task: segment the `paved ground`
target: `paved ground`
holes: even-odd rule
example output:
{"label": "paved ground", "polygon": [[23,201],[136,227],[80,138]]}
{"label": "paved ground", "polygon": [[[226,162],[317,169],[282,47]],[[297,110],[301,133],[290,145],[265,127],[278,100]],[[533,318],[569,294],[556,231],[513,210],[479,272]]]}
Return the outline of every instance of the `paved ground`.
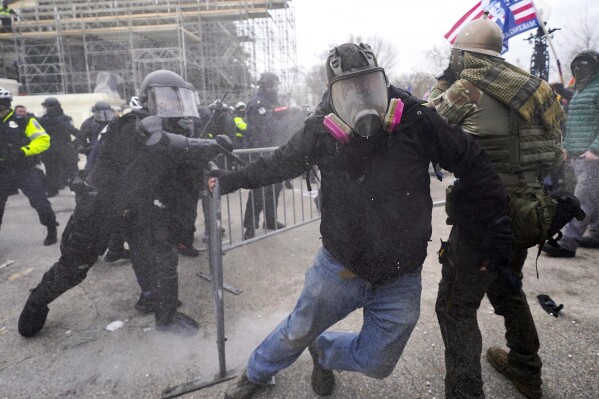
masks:
{"label": "paved ground", "polygon": [[[179,266],[182,310],[200,320],[202,331],[198,337],[180,338],[154,331],[153,316],[139,314],[132,308],[140,292],[129,263],[110,265],[100,260],[83,283],[51,304],[48,321],[43,331],[34,339],[24,339],[17,332],[17,318],[28,294],[58,257],[58,246],[43,247],[44,232],[24,196],[10,197],[0,233],[0,265],[9,259],[15,262],[0,271],[0,398],[159,398],[165,388],[199,378],[208,378],[218,372],[214,315],[209,283],[196,276],[199,271],[208,272],[206,252],[196,259],[181,257]],[[598,250],[581,249],[576,258],[561,260],[540,256],[538,264],[540,278],[536,279],[534,255],[527,261],[525,284],[542,343],[541,355],[544,361],[544,398],[553,399],[597,398],[599,390],[599,273]],[[302,286],[304,274],[320,244],[317,222],[227,252],[224,258],[224,273],[226,282],[244,290],[241,295],[225,294],[228,368],[242,367],[251,351],[261,340],[292,308]],[[433,236],[423,274],[422,314],[403,356],[392,375],[381,381],[349,373],[336,373],[338,383],[332,398],[390,398],[407,399],[444,397],[443,377],[444,373],[443,347],[433,308],[441,271],[435,256],[440,237],[446,238],[449,231],[442,208],[435,208]],[[264,390],[257,398],[316,398],[309,385],[311,362],[306,352],[293,366],[277,375],[277,384]],[[488,398],[515,399],[523,397],[483,360],[483,375]],[[486,348],[493,344],[503,344],[502,320],[493,314],[486,300],[478,313]],[[52,202],[63,228],[75,201],[69,192],[64,190]],[[543,311],[535,297],[543,292],[565,306],[560,317],[554,318]],[[188,394],[183,398],[220,398],[227,383]],[[342,330],[358,330],[361,324],[361,313],[357,312],[334,328]],[[443,185],[433,182],[433,195],[436,200],[442,200]],[[124,327],[112,332],[105,327],[115,320],[124,321]],[[196,241],[201,241],[200,228]]]}

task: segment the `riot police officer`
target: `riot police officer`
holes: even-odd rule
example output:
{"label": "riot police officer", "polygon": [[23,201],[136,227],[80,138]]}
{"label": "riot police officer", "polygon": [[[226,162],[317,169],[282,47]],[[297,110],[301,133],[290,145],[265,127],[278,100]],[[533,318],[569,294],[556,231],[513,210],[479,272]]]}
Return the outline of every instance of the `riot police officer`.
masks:
{"label": "riot police officer", "polygon": [[[248,101],[246,108],[247,134],[251,148],[258,148],[269,147],[277,145],[277,133],[274,111],[278,104],[278,89],[280,81],[277,75],[271,71],[262,73],[258,82],[259,88],[255,96]],[[255,235],[255,229],[259,227],[260,214],[264,209],[265,227],[274,230],[286,227],[275,219],[279,195],[283,187],[282,183],[276,183],[271,186],[252,190],[246,204],[244,216],[244,239],[252,239]]]}
{"label": "riot police officer", "polygon": [[82,154],[88,156],[100,133],[109,122],[115,118],[115,116],[110,105],[106,102],[102,101],[97,101],[91,109],[92,115],[82,123],[77,139],[78,146],[77,151]]}
{"label": "riot police officer", "polygon": [[44,130],[33,116],[17,117],[11,107],[13,97],[11,92],[4,88],[0,88],[0,115],[1,119],[0,128],[0,225],[4,212],[4,208],[8,196],[19,188],[27,196],[32,207],[37,211],[41,224],[47,227],[48,232],[43,245],[53,245],[57,240],[56,218],[50,203],[46,197],[42,171],[35,166],[39,164],[38,154],[46,151],[50,144],[50,137]]}
{"label": "riot police officer", "polygon": [[45,109],[45,114],[40,118],[40,122],[51,138],[51,146],[42,156],[42,160],[45,166],[46,172],[46,180],[48,197],[52,197],[58,194],[59,189],[66,187],[69,180],[77,174],[78,166],[78,158],[71,136],[77,137],[79,131],[74,127],[72,118],[64,113],[60,103],[55,97],[47,97],[42,104]]}
{"label": "riot police officer", "polygon": [[[198,333],[199,325],[194,319],[177,311],[178,301],[177,251],[168,240],[163,198],[182,161],[189,165],[191,160],[198,158],[198,167],[203,167],[207,156],[203,149],[196,146],[197,151],[175,152],[162,144],[180,140],[185,142],[193,129],[190,117],[198,116],[192,87],[173,71],[159,70],[151,73],[142,82],[139,99],[144,108],[133,111],[111,122],[105,132],[100,136],[98,156],[93,168],[77,188],[77,204],[62,237],[60,258],[44,275],[37,287],[32,290],[19,319],[19,333],[26,337],[32,337],[43,328],[49,311],[47,305],[63,293],[82,282],[100,254],[104,252],[111,234],[116,228],[123,231],[130,248],[133,267],[143,292],[138,303],[155,312],[156,329],[188,336]],[[146,124],[154,126],[150,132]],[[157,134],[160,140],[154,140]]]}

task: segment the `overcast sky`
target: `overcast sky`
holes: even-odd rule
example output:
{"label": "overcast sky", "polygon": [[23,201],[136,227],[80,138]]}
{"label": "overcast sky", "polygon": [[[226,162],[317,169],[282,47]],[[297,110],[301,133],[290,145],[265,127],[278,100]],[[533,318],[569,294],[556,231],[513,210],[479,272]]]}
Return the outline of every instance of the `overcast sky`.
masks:
{"label": "overcast sky", "polygon": [[[295,9],[298,61],[299,66],[306,69],[317,63],[324,62],[320,55],[329,50],[330,45],[346,42],[351,35],[365,37],[378,35],[392,42],[396,46],[399,62],[398,73],[408,73],[414,70],[427,71],[427,66],[423,55],[424,51],[433,47],[449,46],[443,36],[463,14],[476,4],[476,0],[292,0]],[[565,31],[577,24],[585,13],[599,22],[599,0],[536,0],[535,4],[544,3],[550,7],[549,28],[558,27],[563,29],[554,34],[554,43],[560,59],[566,57],[563,47]],[[533,30],[514,37],[510,41],[510,50],[503,55],[507,60],[528,69],[533,46],[525,40]],[[555,59],[551,53],[551,64],[555,65]],[[562,67],[569,69],[562,59]]]}

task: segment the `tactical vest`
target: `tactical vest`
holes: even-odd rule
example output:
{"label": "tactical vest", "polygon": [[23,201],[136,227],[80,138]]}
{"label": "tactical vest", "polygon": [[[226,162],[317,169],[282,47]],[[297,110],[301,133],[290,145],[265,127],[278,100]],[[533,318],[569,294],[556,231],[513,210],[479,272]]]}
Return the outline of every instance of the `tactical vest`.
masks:
{"label": "tactical vest", "polygon": [[517,185],[521,183],[529,184],[538,182],[538,176],[542,168],[552,166],[560,151],[559,146],[559,133],[546,131],[543,127],[540,118],[536,116],[531,121],[525,121],[516,110],[511,109],[491,96],[483,94],[478,105],[478,111],[464,121],[462,125],[463,129],[472,135],[487,152],[494,167],[506,185]]}

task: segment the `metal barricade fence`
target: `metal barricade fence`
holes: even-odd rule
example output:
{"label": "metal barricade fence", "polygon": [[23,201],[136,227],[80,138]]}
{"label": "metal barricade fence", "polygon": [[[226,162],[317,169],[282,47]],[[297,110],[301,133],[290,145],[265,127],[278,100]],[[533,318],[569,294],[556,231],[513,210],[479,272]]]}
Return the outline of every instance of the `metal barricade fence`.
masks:
{"label": "metal barricade fence", "polygon": [[[320,182],[315,172],[310,173],[312,191],[308,191],[304,174],[284,183],[275,184],[254,190],[239,190],[223,197],[222,204],[222,224],[224,228],[223,250],[227,251],[306,224],[320,219],[320,214],[315,201],[320,187]],[[268,157],[275,151],[277,147],[237,150],[233,152],[243,160],[251,162],[261,156]],[[276,204],[274,208],[275,220],[282,223],[285,227],[266,226],[266,207],[267,203]],[[252,224],[255,230],[255,236],[244,240],[244,230]],[[226,158],[221,168],[232,170],[240,166]],[[277,185],[280,189],[282,184],[282,189],[277,197]],[[246,222],[248,226],[244,226],[244,219],[247,218]],[[267,227],[276,227],[271,230]],[[257,212],[252,212],[253,208]]]}

